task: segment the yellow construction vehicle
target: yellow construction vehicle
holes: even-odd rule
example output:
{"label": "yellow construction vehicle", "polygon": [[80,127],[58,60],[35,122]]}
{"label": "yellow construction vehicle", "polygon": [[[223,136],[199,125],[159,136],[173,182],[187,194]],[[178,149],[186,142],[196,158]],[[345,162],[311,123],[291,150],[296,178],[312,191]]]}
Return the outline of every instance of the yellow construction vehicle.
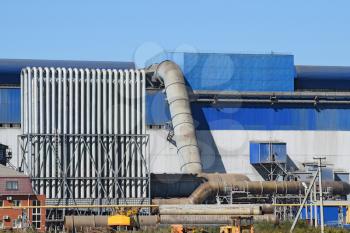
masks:
{"label": "yellow construction vehicle", "polygon": [[242,232],[250,233],[254,233],[253,218],[254,217],[250,216],[248,217],[236,217],[232,218],[232,224],[230,225],[220,227],[220,233],[244,233]]}

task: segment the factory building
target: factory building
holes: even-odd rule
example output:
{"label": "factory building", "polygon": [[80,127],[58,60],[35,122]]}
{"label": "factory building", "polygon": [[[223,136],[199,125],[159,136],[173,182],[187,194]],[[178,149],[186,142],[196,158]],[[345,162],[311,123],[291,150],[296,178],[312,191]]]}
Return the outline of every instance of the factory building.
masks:
{"label": "factory building", "polygon": [[[176,53],[166,52],[150,59],[145,67],[138,67],[128,62],[95,62],[16,60],[0,60],[0,144],[4,145],[7,164],[30,175],[35,193],[46,195],[46,203],[54,205],[145,203],[183,203],[198,204],[216,201],[227,202],[232,193],[244,192],[248,195],[289,194],[298,201],[305,191],[300,182],[308,182],[313,176],[315,169],[314,157],[324,156],[326,167],[322,169],[322,178],[329,195],[344,200],[349,191],[345,183],[349,183],[350,160],[348,155],[350,135],[350,121],[348,117],[350,110],[350,67],[309,66],[295,65],[293,56],[281,54],[227,54],[205,53]],[[230,195],[225,191],[231,187]]]}

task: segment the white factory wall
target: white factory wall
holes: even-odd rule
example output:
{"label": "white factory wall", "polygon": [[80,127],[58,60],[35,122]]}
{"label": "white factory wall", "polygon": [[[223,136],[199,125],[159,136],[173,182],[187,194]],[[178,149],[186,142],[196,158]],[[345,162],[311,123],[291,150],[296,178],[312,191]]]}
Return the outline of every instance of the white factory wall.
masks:
{"label": "white factory wall", "polygon": [[17,136],[21,134],[21,129],[19,128],[0,128],[0,144],[3,144],[9,146],[9,148],[12,152],[12,159],[10,160],[11,164],[17,167]]}
{"label": "white factory wall", "polygon": [[[287,143],[287,154],[298,167],[302,167],[302,162],[312,162],[314,156],[327,156],[327,164],[335,169],[350,171],[350,131],[265,131],[243,130],[219,130],[217,131],[197,131],[197,136],[200,146],[203,166],[206,171],[213,172],[242,173],[246,174],[252,179],[256,180],[262,178],[260,176],[249,163],[249,141],[279,141]],[[149,129],[147,133],[151,135],[150,147],[151,161],[151,171],[155,173],[180,173],[180,165],[179,160],[176,154],[176,147],[166,140],[167,131],[163,129]],[[212,146],[214,140],[218,152],[215,153],[215,146]],[[219,153],[222,156],[214,156]]]}

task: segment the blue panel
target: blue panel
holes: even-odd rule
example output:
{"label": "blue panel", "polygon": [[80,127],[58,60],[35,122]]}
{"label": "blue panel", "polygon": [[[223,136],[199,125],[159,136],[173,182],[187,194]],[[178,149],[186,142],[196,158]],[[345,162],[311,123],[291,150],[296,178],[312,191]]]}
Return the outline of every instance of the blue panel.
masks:
{"label": "blue panel", "polygon": [[20,123],[21,116],[20,113],[20,89],[18,88],[0,88],[0,122],[1,124],[8,123]]}
{"label": "blue panel", "polygon": [[272,142],[250,142],[250,163],[253,164],[268,163],[275,162],[286,163],[287,161],[286,147],[286,143]]}
{"label": "blue panel", "polygon": [[334,175],[335,180],[338,181],[342,181],[348,183],[349,183],[349,173],[339,173],[335,172]]}
{"label": "blue panel", "polygon": [[270,158],[270,145],[267,143],[260,143],[259,150],[259,157],[260,163],[264,163],[269,162]]}
{"label": "blue panel", "polygon": [[285,163],[287,162],[287,158],[286,143],[272,143],[272,153],[276,162]]}
{"label": "blue panel", "polygon": [[[330,206],[324,206],[324,222],[325,224],[330,226],[335,225],[339,224],[338,223],[340,213],[342,212],[343,218],[344,220],[346,217],[346,207]],[[301,218],[303,219],[306,219],[306,212],[304,207],[301,214]],[[320,225],[320,207],[317,207],[318,216],[317,220]],[[308,218],[310,218],[310,208],[308,208]]]}
{"label": "blue panel", "polygon": [[258,55],[252,54],[226,54],[204,53],[163,53],[149,60],[146,65],[149,65],[166,60],[171,60],[178,64],[182,70],[190,87],[195,90],[227,90],[250,91],[294,91],[294,79],[295,75],[294,60],[293,55],[286,55],[262,54]]}
{"label": "blue panel", "polygon": [[162,92],[147,92],[146,101],[146,119],[147,125],[162,125],[170,121],[170,114],[168,104],[166,100],[165,94]]}
{"label": "blue panel", "polygon": [[333,169],[325,167],[326,168],[322,168],[322,180],[329,181],[334,181],[334,174]]}
{"label": "blue panel", "polygon": [[37,60],[15,59],[0,59],[0,85],[20,85],[20,73],[22,69],[29,66],[38,67],[63,67],[67,68],[71,67],[78,68],[83,68],[116,69],[131,69],[135,67],[134,63],[130,62],[122,62],[100,61],[73,61],[65,60],[67,61],[61,60]]}
{"label": "blue panel", "polygon": [[260,155],[259,151],[260,147],[259,143],[251,142],[250,143],[250,164],[259,164],[260,162],[259,153]]}

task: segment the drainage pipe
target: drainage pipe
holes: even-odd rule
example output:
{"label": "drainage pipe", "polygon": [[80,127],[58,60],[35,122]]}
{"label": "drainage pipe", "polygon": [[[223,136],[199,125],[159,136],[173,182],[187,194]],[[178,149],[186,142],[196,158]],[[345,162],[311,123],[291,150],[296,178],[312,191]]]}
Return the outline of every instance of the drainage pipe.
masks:
{"label": "drainage pipe", "polygon": [[186,89],[185,80],[180,68],[172,61],[167,60],[162,62],[158,65],[155,74],[154,72],[155,77],[160,79],[164,82],[167,99],[171,116],[174,133],[174,138],[176,142],[178,156],[180,157],[182,163],[181,170],[184,173],[198,173],[202,172],[202,166],[200,158],[200,154],[195,132],[194,121],[193,121],[188,93]]}

